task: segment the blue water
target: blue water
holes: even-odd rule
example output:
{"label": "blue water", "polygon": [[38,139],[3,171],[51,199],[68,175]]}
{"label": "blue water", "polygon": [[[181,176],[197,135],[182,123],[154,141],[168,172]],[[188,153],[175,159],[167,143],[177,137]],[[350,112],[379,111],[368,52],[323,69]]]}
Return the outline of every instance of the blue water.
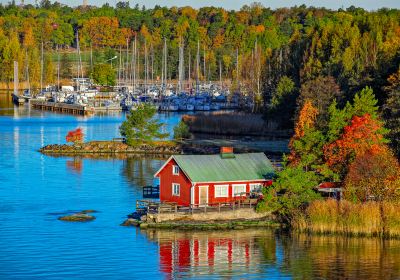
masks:
{"label": "blue water", "polygon": [[[80,117],[34,111],[26,107],[14,108],[7,94],[0,94],[0,279],[124,279],[227,278],[231,279],[258,278],[293,279],[331,278],[356,279],[360,278],[379,279],[400,278],[400,245],[398,241],[383,242],[375,239],[352,239],[293,236],[268,230],[252,230],[213,232],[190,232],[142,230],[120,226],[128,213],[132,212],[136,199],[141,199],[141,186],[152,182],[154,173],[164,161],[153,159],[95,159],[45,156],[36,151],[42,146],[55,143],[64,143],[67,132],[81,126],[86,134],[86,140],[119,137],[118,127],[124,118],[124,114],[100,115],[92,117]],[[60,215],[86,209],[97,209],[96,220],[86,223],[70,223],[57,220]],[[168,124],[166,129],[170,132],[181,116],[177,114],[157,116]]]}

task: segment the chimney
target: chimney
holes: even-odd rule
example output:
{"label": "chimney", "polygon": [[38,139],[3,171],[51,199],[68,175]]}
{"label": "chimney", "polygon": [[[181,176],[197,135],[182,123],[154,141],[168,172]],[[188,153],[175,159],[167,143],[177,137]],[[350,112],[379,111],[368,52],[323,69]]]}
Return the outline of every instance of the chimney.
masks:
{"label": "chimney", "polygon": [[220,150],[220,154],[221,158],[225,159],[230,158],[235,158],[234,152],[233,151],[233,147],[221,147]]}

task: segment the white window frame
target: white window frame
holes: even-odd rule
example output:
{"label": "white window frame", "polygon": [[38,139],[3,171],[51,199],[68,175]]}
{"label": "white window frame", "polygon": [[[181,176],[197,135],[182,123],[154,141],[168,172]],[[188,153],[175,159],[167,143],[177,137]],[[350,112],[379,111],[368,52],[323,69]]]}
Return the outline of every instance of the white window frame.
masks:
{"label": "white window frame", "polygon": [[179,175],[179,166],[177,165],[173,165],[172,171],[173,175]]}
{"label": "white window frame", "polygon": [[[229,185],[215,185],[214,188],[214,197],[217,198],[225,197],[229,197]],[[217,189],[221,190],[221,188],[225,188],[225,190],[226,194],[221,194],[220,190],[218,193]]]}
{"label": "white window frame", "polygon": [[251,184],[250,185],[250,192],[261,192],[262,190],[263,184],[261,183],[253,183]]}
{"label": "white window frame", "polygon": [[[172,183],[172,195],[175,196],[180,196],[180,184],[176,183]],[[175,187],[177,187],[178,191],[179,192],[175,192]]]}
{"label": "white window frame", "polygon": [[[233,197],[238,197],[242,196],[241,194],[242,192],[246,192],[246,184],[233,184],[235,185],[231,185],[233,186],[232,191]],[[244,191],[243,191],[238,192],[237,189],[238,188],[240,187],[243,190],[244,188]]]}

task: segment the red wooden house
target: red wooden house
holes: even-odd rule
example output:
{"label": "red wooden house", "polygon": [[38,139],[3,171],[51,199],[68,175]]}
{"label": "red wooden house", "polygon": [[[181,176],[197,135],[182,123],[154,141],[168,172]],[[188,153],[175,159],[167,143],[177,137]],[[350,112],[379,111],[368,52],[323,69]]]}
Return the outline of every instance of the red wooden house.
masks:
{"label": "red wooden house", "polygon": [[221,154],[211,155],[175,155],[170,157],[154,176],[159,178],[160,190],[160,202],[174,202],[181,206],[198,205],[200,206],[221,203],[228,203],[239,199],[246,193],[253,191],[258,191],[264,186],[270,185],[274,172],[273,166],[264,153],[256,153],[234,154],[232,149],[222,148]]}

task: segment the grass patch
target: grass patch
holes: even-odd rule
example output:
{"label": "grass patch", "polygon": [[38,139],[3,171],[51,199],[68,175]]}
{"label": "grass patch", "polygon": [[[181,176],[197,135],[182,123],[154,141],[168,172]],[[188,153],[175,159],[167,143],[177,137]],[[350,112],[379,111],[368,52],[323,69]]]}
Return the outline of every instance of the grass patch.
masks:
{"label": "grass patch", "polygon": [[398,214],[400,211],[400,204],[391,202],[377,202],[355,203],[347,201],[338,201],[330,199],[328,200],[319,200],[311,203],[304,214],[296,216],[292,223],[293,228],[297,230],[323,234],[338,234],[352,236],[370,236],[393,237],[400,237],[400,217]]}

